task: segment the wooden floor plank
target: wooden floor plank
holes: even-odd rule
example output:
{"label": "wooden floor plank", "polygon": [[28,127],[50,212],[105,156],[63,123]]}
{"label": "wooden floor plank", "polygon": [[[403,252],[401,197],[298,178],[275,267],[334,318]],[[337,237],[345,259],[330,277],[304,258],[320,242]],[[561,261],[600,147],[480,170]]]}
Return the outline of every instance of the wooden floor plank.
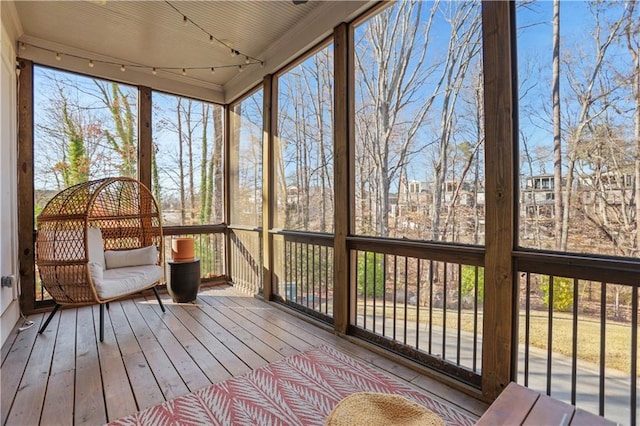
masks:
{"label": "wooden floor plank", "polygon": [[62,370],[64,371],[53,372],[49,380],[42,413],[40,425],[50,425],[54,426],[63,425],[69,425],[73,424],[74,403],[74,390],[75,370]]}
{"label": "wooden floor plank", "polygon": [[130,380],[139,410],[161,403],[165,400],[162,392],[142,352],[128,354],[123,356],[123,360]]}
{"label": "wooden floor plank", "polygon": [[[105,310],[105,318],[104,341],[97,345],[102,377],[104,397],[108,421],[112,421],[137,411],[137,405],[115,335],[110,315],[111,309]],[[94,317],[98,317],[99,313],[99,306],[93,306]],[[99,337],[99,323],[95,323],[96,333]]]}
{"label": "wooden floor plank", "polygon": [[226,298],[216,297],[213,295],[203,297],[203,300],[213,306],[222,306],[232,309],[239,324],[255,325],[265,332],[277,337],[278,339],[297,351],[303,351],[312,348],[313,346],[301,339],[291,332],[278,327],[274,327],[270,322],[255,313],[254,310],[274,309],[261,307],[262,308],[243,307],[232,301],[230,303]]}
{"label": "wooden floor plank", "polygon": [[18,324],[13,328],[7,337],[1,349],[0,354],[0,358],[1,360],[0,365],[3,365],[13,345],[17,339],[19,334],[19,329],[23,322],[22,320],[19,320]]}
{"label": "wooden floor plank", "polygon": [[[215,308],[204,303],[200,305],[203,311],[228,332],[256,353],[262,358],[268,362],[275,362],[285,357],[268,343],[272,343],[275,347],[282,347],[285,351],[283,342],[278,343],[276,338],[268,334],[263,334],[263,339],[258,338],[258,333],[252,333],[252,324],[245,324],[241,325],[230,319],[230,318],[222,312],[229,309],[221,308]],[[288,354],[290,355],[297,352],[293,351]]]}
{"label": "wooden floor plank", "polygon": [[[78,402],[75,407],[74,420],[76,424],[103,424],[107,421],[106,410],[103,395],[101,372],[98,355],[97,343],[92,306],[85,306],[77,310],[76,331],[76,367],[75,398]],[[97,316],[95,322],[100,321]],[[71,330],[63,330],[67,332]]]}
{"label": "wooden floor plank", "polygon": [[75,361],[76,359],[75,353],[76,345],[76,321],[77,309],[63,309],[56,315],[60,316],[58,328],[58,332],[55,344],[51,370],[52,375],[57,373],[76,369]]}
{"label": "wooden floor plank", "polygon": [[18,326],[15,327],[16,339],[8,345],[5,351],[7,355],[3,364],[1,374],[1,384],[0,389],[2,397],[0,400],[0,414],[1,420],[0,424],[5,424],[12,404],[25,370],[36,339],[38,328],[40,327],[43,316],[43,314],[35,315],[29,317],[29,321],[34,321],[34,326],[22,332],[17,331]]}
{"label": "wooden floor plank", "polygon": [[[207,377],[212,384],[233,377],[224,367],[193,335],[172,312],[168,310],[168,314],[159,316],[161,319],[170,330],[191,357],[197,364]],[[165,305],[169,304],[168,300]]]}
{"label": "wooden floor plank", "polygon": [[252,370],[247,364],[212,335],[209,330],[192,316],[187,310],[200,310],[197,308],[168,304],[167,307],[191,332],[233,377],[244,374]]}
{"label": "wooden floor plank", "polygon": [[206,307],[197,305],[185,306],[185,310],[191,315],[213,335],[218,341],[232,352],[252,369],[258,368],[267,364],[267,361],[259,355],[232,333],[226,330],[206,312]]}
{"label": "wooden floor plank", "polygon": [[152,372],[149,367],[131,327],[124,312],[121,302],[110,303],[109,316],[113,327],[113,331],[122,355],[123,362],[135,399],[138,410],[148,407],[163,401],[164,399],[162,392]]}
{"label": "wooden floor plank", "polygon": [[180,376],[189,391],[192,391],[211,384],[211,382],[185,349],[178,341],[159,316],[172,316],[170,312],[161,313],[160,309],[156,306],[152,306],[146,303],[146,300],[141,300],[136,304],[141,316],[145,321],[153,334]]}
{"label": "wooden floor plank", "polygon": [[[56,338],[59,315],[55,315],[45,331],[37,336],[33,348],[28,356],[28,361],[15,396],[15,398],[6,425],[33,425],[39,422],[44,400]],[[26,332],[36,333],[33,327]],[[3,373],[8,368],[4,366]],[[6,396],[3,392],[3,401]]]}
{"label": "wooden floor plank", "polygon": [[157,382],[166,400],[189,393],[189,390],[180,376],[169,358],[144,320],[138,309],[134,300],[126,300],[121,303],[134,333],[151,370],[155,376]]}

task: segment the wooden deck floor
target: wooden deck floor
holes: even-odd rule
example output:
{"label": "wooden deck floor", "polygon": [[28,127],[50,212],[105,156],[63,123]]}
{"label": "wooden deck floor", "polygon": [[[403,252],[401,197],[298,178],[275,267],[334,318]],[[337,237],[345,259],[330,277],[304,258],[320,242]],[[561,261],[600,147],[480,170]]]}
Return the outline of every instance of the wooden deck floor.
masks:
{"label": "wooden deck floor", "polygon": [[462,409],[478,417],[487,409],[485,404],[312,324],[270,304],[247,295],[227,286],[203,288],[196,304],[173,304],[167,294],[162,296],[168,312],[162,314],[153,296],[112,303],[105,316],[105,342],[98,343],[98,306],[63,310],[56,315],[45,332],[36,338],[38,329],[45,316],[41,314],[31,316],[34,326],[23,332],[13,331],[2,349],[1,386],[1,420],[3,425],[37,425],[102,424],[214,383],[246,373],[256,368],[319,345],[332,346],[385,372],[457,405]]}

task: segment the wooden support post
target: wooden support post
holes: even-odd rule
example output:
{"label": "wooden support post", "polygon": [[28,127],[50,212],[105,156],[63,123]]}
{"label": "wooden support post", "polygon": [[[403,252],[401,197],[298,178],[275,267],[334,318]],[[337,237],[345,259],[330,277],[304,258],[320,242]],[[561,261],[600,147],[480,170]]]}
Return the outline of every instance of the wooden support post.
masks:
{"label": "wooden support post", "polygon": [[514,299],[517,295],[513,269],[512,254],[515,241],[515,197],[514,164],[517,152],[517,99],[516,75],[514,24],[514,2],[486,1],[482,3],[485,104],[485,160],[486,182],[486,230],[484,324],[482,379],[482,393],[487,400],[494,400],[508,384],[515,374],[513,349],[514,323]]}
{"label": "wooden support post", "polygon": [[151,88],[140,86],[138,89],[138,174],[138,180],[151,190],[152,178],[152,94]]}
{"label": "wooden support post", "polygon": [[[239,141],[238,131],[237,126],[232,123],[232,120],[237,123],[237,119],[232,111],[233,104],[227,104],[224,111],[225,115],[224,126],[225,126],[224,135],[224,145],[226,149],[224,151],[224,186],[223,197],[224,221],[227,225],[225,236],[225,267],[226,279],[229,284],[232,280],[231,238],[230,231],[228,227],[231,223],[231,210],[230,192],[232,188],[231,178],[234,171],[237,172],[237,160],[233,161],[234,155],[232,155],[232,150],[237,150]],[[232,135],[232,129],[236,132]]]}
{"label": "wooden support post", "polygon": [[334,327],[336,332],[346,334],[350,321],[350,256],[347,238],[353,228],[352,206],[353,178],[350,166],[354,164],[354,107],[353,30],[347,23],[342,23],[334,29],[334,94],[335,98],[334,121],[334,186],[335,190],[334,235]]}
{"label": "wooden support post", "polygon": [[25,59],[19,59],[20,68],[18,100],[18,151],[17,155],[18,167],[17,187],[18,193],[18,227],[19,267],[21,291],[20,298],[20,305],[23,313],[30,313],[35,307],[35,286],[34,219],[34,187],[33,183],[34,175],[33,166],[34,132],[33,97],[33,62]]}
{"label": "wooden support post", "polygon": [[265,75],[263,82],[263,145],[262,153],[263,157],[262,161],[263,165],[262,184],[262,241],[263,263],[262,267],[263,275],[263,297],[267,300],[271,300],[273,295],[272,281],[273,275],[273,238],[269,232],[273,227],[273,223],[275,187],[274,180],[275,179],[273,161],[274,152],[273,148],[274,140],[274,134],[276,123],[277,97],[277,91],[275,88],[275,80],[272,75]]}

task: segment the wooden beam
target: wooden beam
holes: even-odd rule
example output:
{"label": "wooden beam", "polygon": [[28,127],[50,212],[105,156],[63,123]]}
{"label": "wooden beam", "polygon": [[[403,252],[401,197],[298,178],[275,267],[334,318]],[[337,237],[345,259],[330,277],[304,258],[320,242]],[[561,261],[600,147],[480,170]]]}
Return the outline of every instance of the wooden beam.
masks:
{"label": "wooden beam", "polygon": [[347,23],[342,23],[334,29],[334,95],[335,99],[334,120],[334,189],[335,193],[334,224],[334,326],[336,333],[346,334],[350,320],[350,256],[347,239],[353,228],[352,207],[353,181],[350,165],[354,165],[354,108],[353,29]]}
{"label": "wooden beam", "polygon": [[148,87],[139,86],[138,89],[138,142],[138,180],[151,190],[152,176],[152,128],[151,124],[152,120],[152,90]]}
{"label": "wooden beam", "polygon": [[506,387],[515,373],[513,352],[514,314],[514,299],[517,295],[512,260],[515,230],[515,201],[514,160],[517,147],[515,116],[517,112],[514,85],[516,80],[515,57],[512,50],[515,45],[515,38],[512,29],[514,23],[514,2],[484,1],[482,5],[483,47],[485,102],[486,233],[484,324],[484,336],[492,337],[483,339],[482,394],[488,400],[494,400]]}
{"label": "wooden beam", "polygon": [[17,187],[18,195],[18,246],[20,282],[21,287],[20,304],[22,311],[27,314],[33,311],[35,307],[35,274],[34,231],[34,197],[33,144],[34,126],[33,103],[33,62],[25,59],[19,59],[20,68],[18,100],[18,151],[17,155],[18,167]]}
{"label": "wooden beam", "polygon": [[[232,163],[232,141],[237,141],[234,145],[237,150],[238,133],[237,130],[233,136],[230,131],[237,126],[232,125],[232,118],[234,115],[232,111],[233,105],[227,104],[224,111],[225,116],[224,125],[224,164],[223,171],[224,175],[223,206],[224,216],[223,221],[228,226],[231,222],[231,204],[230,199]],[[231,237],[229,228],[227,228],[225,236],[225,272],[228,282],[232,282],[231,257]],[[232,164],[236,164],[235,170],[237,171],[237,161]]]}
{"label": "wooden beam", "polygon": [[273,295],[272,281],[273,273],[273,237],[269,232],[273,227],[274,201],[275,193],[274,189],[275,185],[274,163],[273,159],[275,154],[273,149],[274,139],[274,132],[276,127],[277,95],[276,81],[271,74],[264,76],[263,83],[263,140],[262,153],[263,157],[262,161],[263,165],[262,182],[262,240],[263,262],[262,266],[263,276],[263,297],[267,300],[271,300]]}

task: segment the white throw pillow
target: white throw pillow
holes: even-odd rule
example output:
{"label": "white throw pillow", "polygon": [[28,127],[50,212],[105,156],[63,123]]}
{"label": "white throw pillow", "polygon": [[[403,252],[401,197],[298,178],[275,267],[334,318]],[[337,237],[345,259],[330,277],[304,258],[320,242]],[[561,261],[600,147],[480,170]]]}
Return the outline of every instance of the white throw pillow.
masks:
{"label": "white throw pillow", "polygon": [[104,254],[106,265],[106,269],[110,269],[134,266],[147,265],[153,265],[157,264],[158,258],[158,251],[156,246],[150,246],[136,249],[124,250],[107,250]]}
{"label": "white throw pillow", "polygon": [[95,227],[91,227],[87,229],[88,257],[88,261],[91,263],[95,263],[99,265],[102,269],[105,269],[105,261],[104,248],[102,236],[100,229]]}

